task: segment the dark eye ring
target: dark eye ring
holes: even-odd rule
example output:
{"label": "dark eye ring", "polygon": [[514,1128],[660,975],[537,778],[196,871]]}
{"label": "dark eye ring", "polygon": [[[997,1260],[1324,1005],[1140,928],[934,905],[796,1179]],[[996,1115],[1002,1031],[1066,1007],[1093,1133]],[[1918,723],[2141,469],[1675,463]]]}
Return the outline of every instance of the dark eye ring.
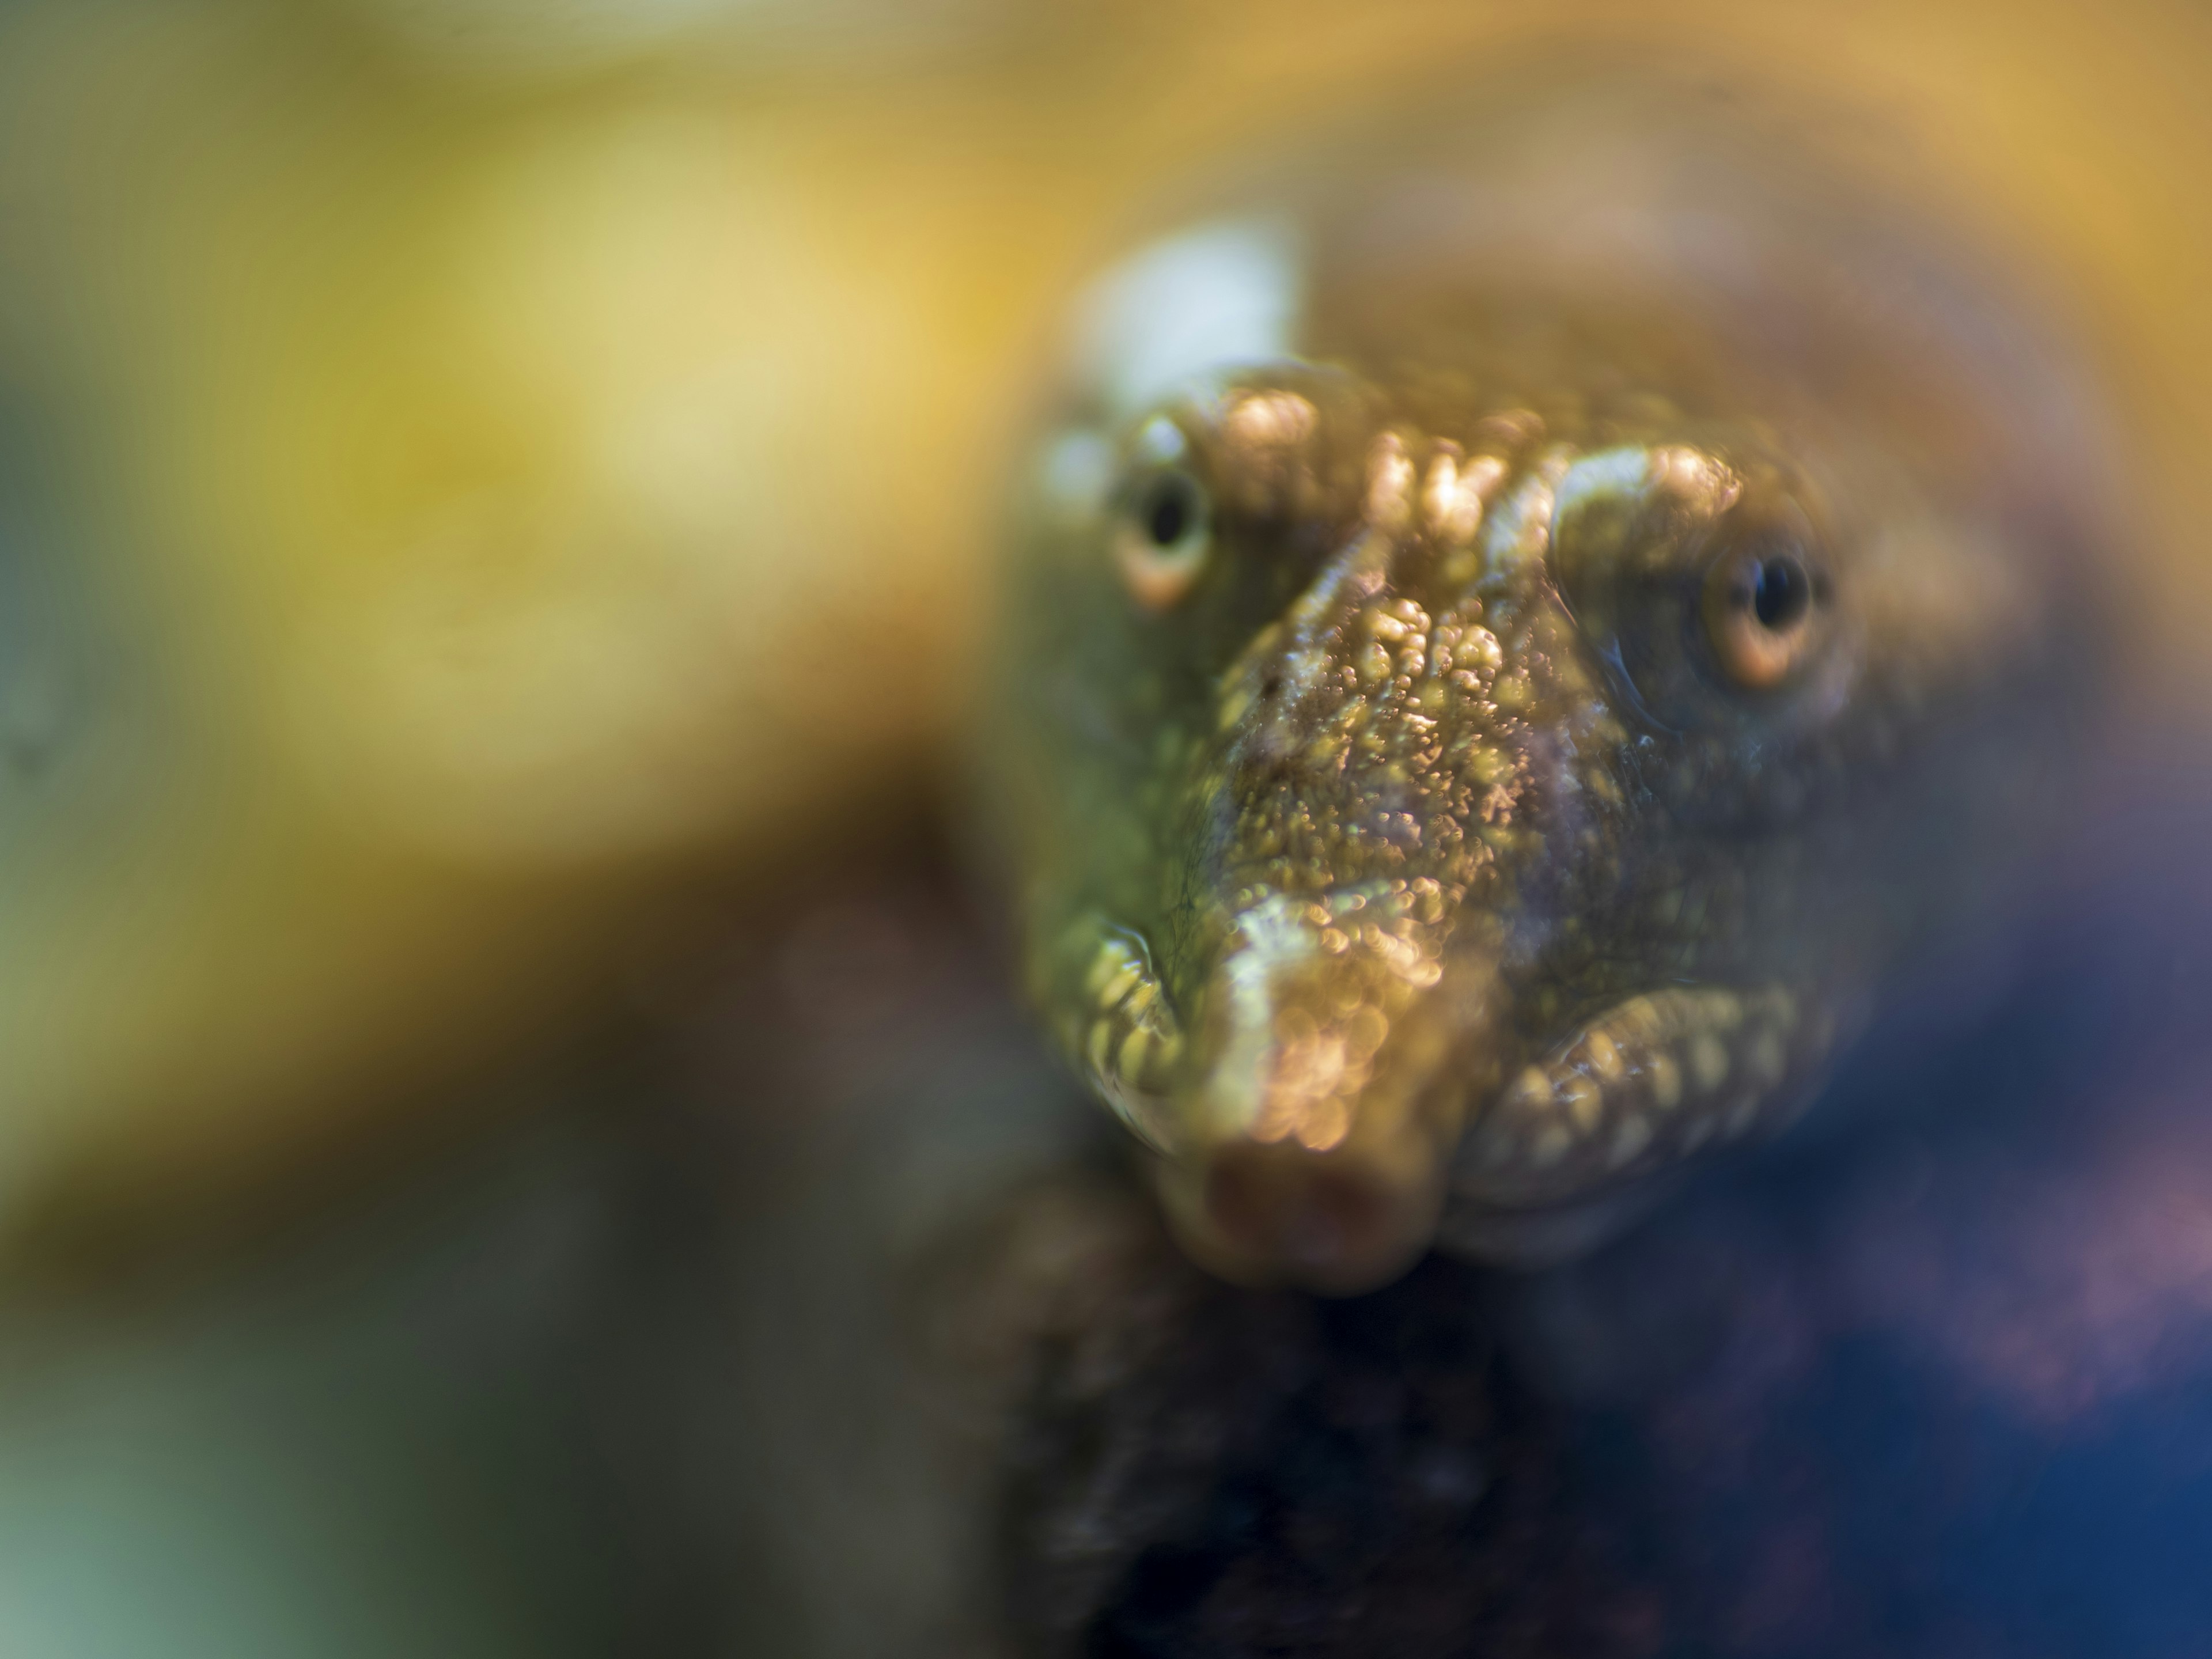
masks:
{"label": "dark eye ring", "polygon": [[1793,548],[1771,547],[1741,551],[1717,562],[1708,573],[1702,610],[1707,636],[1721,670],[1734,684],[1749,690],[1765,690],[1781,684],[1802,659],[1815,632],[1815,614],[1822,597],[1820,577]]}
{"label": "dark eye ring", "polygon": [[1128,492],[1114,531],[1114,554],[1126,587],[1147,611],[1165,611],[1188,593],[1204,567],[1212,540],[1211,501],[1199,478],[1182,467],[1166,466],[1146,473]]}

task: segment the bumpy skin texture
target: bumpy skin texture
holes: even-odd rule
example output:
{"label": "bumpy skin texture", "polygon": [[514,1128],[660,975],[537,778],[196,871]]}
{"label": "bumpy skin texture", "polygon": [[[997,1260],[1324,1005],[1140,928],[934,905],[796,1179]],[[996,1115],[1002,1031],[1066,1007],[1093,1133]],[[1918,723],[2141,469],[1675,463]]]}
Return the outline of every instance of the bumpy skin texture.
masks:
{"label": "bumpy skin texture", "polygon": [[1036,1000],[1070,1058],[1156,1155],[1169,1215],[1200,1259],[1232,1277],[1357,1291],[1392,1277],[1431,1243],[1480,1257],[1559,1256],[1603,1237],[1688,1159],[1786,1125],[1869,1007],[1958,921],[1987,908],[2063,778],[2094,629],[2071,575],[2100,537],[2093,453],[2065,381],[1929,238],[1725,132],[1611,100],[1470,131],[1450,125],[1269,194],[1109,278],[1021,515],[987,756]]}

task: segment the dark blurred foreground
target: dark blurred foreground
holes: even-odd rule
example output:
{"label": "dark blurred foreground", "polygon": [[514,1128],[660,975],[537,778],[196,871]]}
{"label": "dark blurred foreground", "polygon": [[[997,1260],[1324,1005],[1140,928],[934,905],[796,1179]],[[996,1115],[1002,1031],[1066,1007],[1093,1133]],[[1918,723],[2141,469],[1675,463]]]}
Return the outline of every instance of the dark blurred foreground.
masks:
{"label": "dark blurred foreground", "polygon": [[1691,1193],[1595,1261],[1530,1278],[1431,1262],[1384,1294],[1341,1304],[1226,1291],[1181,1262],[1085,1107],[1042,1061],[935,864],[887,855],[829,902],[743,921],[697,975],[639,988],[632,1035],[513,1086],[544,1097],[536,1121],[208,1286],[112,1291],[116,1313],[20,1316],[1,1389],[0,1604],[34,1652],[1263,1655],[2180,1655],[2201,1650],[2212,1613],[2212,1115],[2206,1111],[2207,805],[2169,760],[2116,779],[2069,849],[2051,916],[2017,942],[2018,982],[1972,1018],[1974,1040],[1930,1050],[1907,1027],[1844,1079],[1824,1124]]}

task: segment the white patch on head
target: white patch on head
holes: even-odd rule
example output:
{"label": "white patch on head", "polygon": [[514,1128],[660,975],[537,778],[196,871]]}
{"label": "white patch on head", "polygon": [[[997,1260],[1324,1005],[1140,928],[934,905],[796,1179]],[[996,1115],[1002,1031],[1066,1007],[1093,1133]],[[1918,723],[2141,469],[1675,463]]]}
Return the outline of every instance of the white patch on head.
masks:
{"label": "white patch on head", "polygon": [[1079,308],[1075,347],[1077,368],[1118,418],[1128,418],[1182,384],[1225,366],[1275,360],[1290,354],[1303,296],[1301,251],[1291,226],[1279,221],[1245,219],[1215,222],[1156,243],[1111,270],[1091,289]]}

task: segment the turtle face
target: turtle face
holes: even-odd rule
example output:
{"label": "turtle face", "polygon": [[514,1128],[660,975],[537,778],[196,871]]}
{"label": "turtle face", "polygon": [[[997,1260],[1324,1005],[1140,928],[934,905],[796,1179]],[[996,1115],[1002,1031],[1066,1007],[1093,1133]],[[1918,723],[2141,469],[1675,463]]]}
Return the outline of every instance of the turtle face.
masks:
{"label": "turtle face", "polygon": [[1381,1281],[1431,1243],[1486,1258],[1560,1253],[1593,1242],[1694,1158],[1783,1125],[1812,1094],[1831,1048],[1953,927],[2006,899],[2068,782],[2101,632],[2084,561],[2112,534],[2093,403],[1981,267],[1925,224],[1689,105],[1607,81],[1568,100],[1514,93],[1292,169],[1110,270],[1079,309],[1060,408],[1012,560],[985,758],[993,821],[1023,923],[1030,992],[1078,1068],[1152,1153],[1166,1207],[1196,1255],[1230,1275],[1348,1291]]}
{"label": "turtle face", "polygon": [[1348,375],[1294,367],[1250,374],[1133,422],[1097,503],[1050,560],[1061,615],[1081,619],[1041,684],[1066,739],[1045,766],[1077,829],[1041,905],[1032,979],[1068,1049],[1103,1096],[1156,1152],[1167,1206],[1195,1254],[1230,1275],[1353,1290],[1388,1278],[1444,1231],[1476,1245],[1516,1218],[1559,1218],[1788,1116],[1898,919],[1869,897],[1888,876],[1884,778],[1917,654],[1894,639],[1872,690],[1860,584],[1883,566],[1805,471],[1754,432],[1688,421],[1648,399],[1565,436],[1533,409],[1510,404],[1445,424],[1434,408]]}

